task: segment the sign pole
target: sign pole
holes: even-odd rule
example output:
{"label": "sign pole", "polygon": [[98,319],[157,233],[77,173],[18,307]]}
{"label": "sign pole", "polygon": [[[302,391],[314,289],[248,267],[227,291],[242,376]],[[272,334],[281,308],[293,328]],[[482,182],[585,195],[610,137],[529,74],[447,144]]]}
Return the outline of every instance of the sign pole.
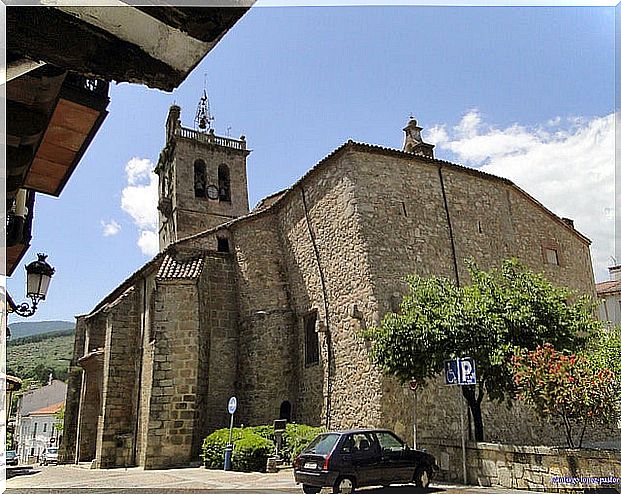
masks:
{"label": "sign pole", "polygon": [[414,414],[413,421],[413,448],[417,450],[417,393],[415,389],[414,394],[414,405],[413,416]]}
{"label": "sign pole", "polygon": [[[475,360],[470,357],[463,357],[450,360],[445,360],[444,364],[445,374],[445,385],[457,385],[457,389],[467,385],[476,385],[476,367]],[[460,418],[461,439],[462,447],[462,463],[464,484],[467,485],[466,444],[466,440],[464,422],[464,413],[461,396],[458,400],[458,411]],[[468,413],[468,407],[465,412]]]}
{"label": "sign pole", "polygon": [[[460,396],[459,399],[459,406],[458,408],[460,417],[461,431],[462,454],[462,458],[463,474],[464,484],[467,485],[467,479],[466,456],[466,451],[465,436],[463,412],[462,397]],[[461,395],[461,387],[458,387],[459,393]]]}
{"label": "sign pole", "polygon": [[229,431],[229,440],[225,448],[224,461],[224,470],[228,471],[232,470],[232,454],[233,450],[232,435],[232,431],[234,423],[234,414],[236,410],[237,406],[237,399],[233,396],[229,400],[227,409],[231,416]]}
{"label": "sign pole", "polygon": [[232,431],[234,423],[234,413],[232,413],[230,414],[231,418],[230,420],[229,435],[228,444],[232,444]]}

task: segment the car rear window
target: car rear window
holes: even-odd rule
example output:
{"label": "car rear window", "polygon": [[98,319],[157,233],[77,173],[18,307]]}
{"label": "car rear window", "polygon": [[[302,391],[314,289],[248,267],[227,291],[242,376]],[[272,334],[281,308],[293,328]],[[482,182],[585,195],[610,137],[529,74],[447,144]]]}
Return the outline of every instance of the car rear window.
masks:
{"label": "car rear window", "polygon": [[309,445],[305,449],[302,453],[309,453],[313,454],[326,455],[330,453],[334,447],[340,436],[339,434],[322,434],[313,439]]}
{"label": "car rear window", "polygon": [[58,452],[58,448],[48,448],[47,451],[49,453],[56,454]]}

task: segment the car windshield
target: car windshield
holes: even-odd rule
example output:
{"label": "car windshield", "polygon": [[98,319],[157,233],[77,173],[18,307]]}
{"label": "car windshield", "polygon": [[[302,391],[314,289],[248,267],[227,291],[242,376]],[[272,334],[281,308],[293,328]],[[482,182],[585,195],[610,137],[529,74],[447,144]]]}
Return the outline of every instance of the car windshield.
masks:
{"label": "car windshield", "polygon": [[339,434],[322,434],[313,439],[303,452],[306,453],[325,455],[329,454],[338,440],[340,436]]}
{"label": "car windshield", "polygon": [[16,456],[16,452],[13,450],[9,450],[7,451],[6,452],[6,457],[9,459],[11,459],[15,457]]}
{"label": "car windshield", "polygon": [[48,448],[47,451],[48,454],[57,454],[58,450],[58,448]]}

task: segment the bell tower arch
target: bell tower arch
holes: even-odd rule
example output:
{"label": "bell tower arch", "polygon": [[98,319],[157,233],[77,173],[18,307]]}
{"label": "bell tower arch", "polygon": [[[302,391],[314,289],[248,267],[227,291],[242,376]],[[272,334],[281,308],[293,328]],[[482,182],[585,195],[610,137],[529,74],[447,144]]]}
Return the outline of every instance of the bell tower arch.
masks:
{"label": "bell tower arch", "polygon": [[216,135],[211,125],[212,118],[199,115],[201,106],[206,98],[205,92],[197,113],[195,130],[181,126],[181,107],[174,105],[170,107],[166,123],[166,144],[161,152],[155,171],[159,177],[158,200],[159,220],[159,237],[160,251],[175,241],[197,234],[249,213],[246,166],[246,159],[250,152],[247,148],[244,135],[237,139]]}

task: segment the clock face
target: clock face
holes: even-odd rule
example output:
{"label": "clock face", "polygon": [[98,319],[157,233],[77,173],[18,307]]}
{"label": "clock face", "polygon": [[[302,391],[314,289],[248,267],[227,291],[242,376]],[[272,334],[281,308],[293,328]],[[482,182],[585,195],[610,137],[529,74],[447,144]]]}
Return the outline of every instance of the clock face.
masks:
{"label": "clock face", "polygon": [[209,185],[206,190],[208,198],[213,200],[218,199],[219,195],[219,193],[218,188],[214,185]]}

